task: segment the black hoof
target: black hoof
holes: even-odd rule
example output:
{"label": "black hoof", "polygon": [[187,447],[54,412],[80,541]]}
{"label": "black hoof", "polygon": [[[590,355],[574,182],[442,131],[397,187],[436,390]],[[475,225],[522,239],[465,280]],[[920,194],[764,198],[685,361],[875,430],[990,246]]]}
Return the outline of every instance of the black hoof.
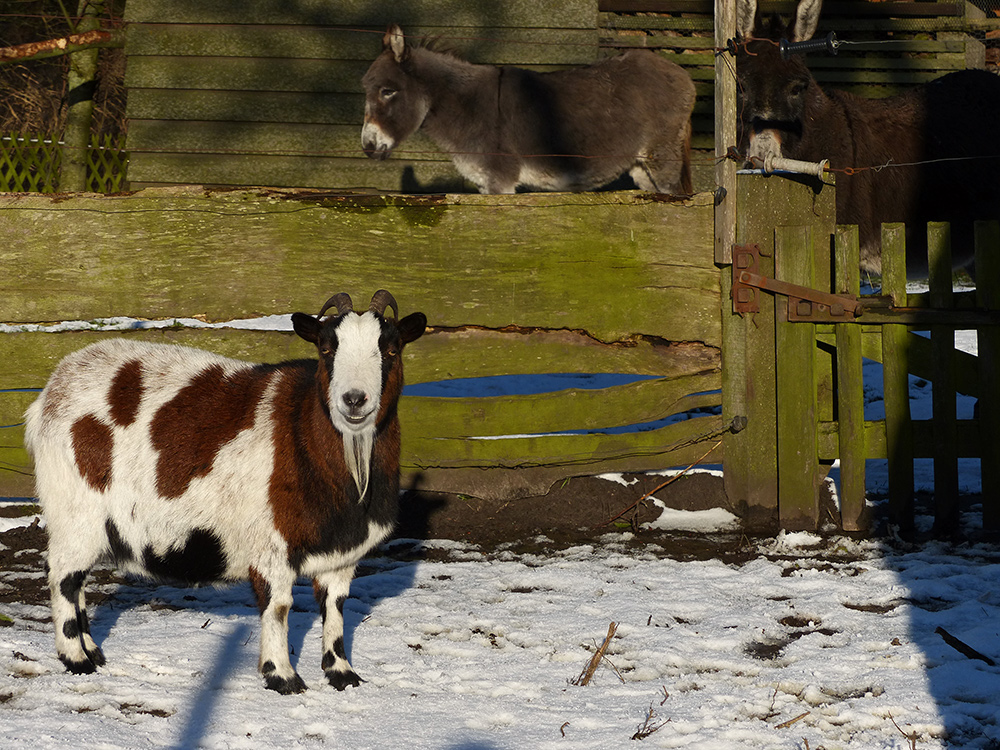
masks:
{"label": "black hoof", "polygon": [[340,692],[348,687],[357,687],[363,682],[359,676],[353,671],[327,671],[326,674],[329,683]]}
{"label": "black hoof", "polygon": [[87,654],[91,662],[97,667],[105,666],[106,660],[102,650],[99,648],[94,648],[96,649],[86,651]]}
{"label": "black hoof", "polygon": [[60,660],[68,671],[74,674],[91,674],[96,671],[97,665],[89,659],[82,661],[73,661],[65,657],[60,655]]}
{"label": "black hoof", "polygon": [[286,695],[301,693],[307,690],[307,686],[297,673],[291,678],[283,678],[273,675],[265,675],[266,688],[277,692],[281,694]]}

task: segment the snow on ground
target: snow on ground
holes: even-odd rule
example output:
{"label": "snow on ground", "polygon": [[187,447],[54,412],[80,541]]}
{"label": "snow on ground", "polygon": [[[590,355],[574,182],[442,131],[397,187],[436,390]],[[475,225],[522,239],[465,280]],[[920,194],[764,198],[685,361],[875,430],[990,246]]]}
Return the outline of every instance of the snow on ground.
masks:
{"label": "snow on ground", "polygon": [[[104,585],[112,597],[92,611],[92,627],[109,665],[90,677],[67,675],[55,655],[47,606],[4,605],[16,624],[0,629],[0,748],[53,749],[399,747],[469,750],[573,748],[797,749],[1000,748],[1000,670],[979,657],[1000,661],[1000,547],[985,543],[908,545],[797,533],[755,543],[720,531],[721,546],[745,551],[728,561],[671,559],[668,542],[650,532],[638,539],[621,533],[565,550],[536,539],[542,552],[484,551],[454,542],[401,540],[381,549],[355,581],[345,611],[348,654],[366,684],[340,693],[324,683],[319,665],[320,623],[309,585],[296,587],[290,639],[299,670],[311,689],[302,695],[281,696],[265,690],[256,671],[259,625],[250,587],[183,589],[137,582]],[[732,518],[665,514],[658,526],[724,530]],[[590,685],[574,684],[614,621],[617,631]],[[930,393],[915,382],[915,403]]]}
{"label": "snow on ground", "polygon": [[[320,621],[307,584],[296,588],[290,640],[309,692],[287,698],[265,690],[256,670],[259,626],[250,587],[185,589],[139,583],[123,585],[93,614],[93,628],[109,664],[92,676],[68,676],[54,654],[47,607],[9,606],[18,625],[0,630],[0,748],[159,748],[410,747],[461,750],[636,747],[633,739],[651,711],[645,746],[669,748],[907,748],[912,734],[918,748],[990,748],[1000,740],[1000,672],[981,660],[967,658],[934,632],[938,627],[996,660],[1000,658],[1000,551],[994,546],[883,548],[880,544],[794,533],[763,544],[743,563],[671,560],[661,547],[615,533],[594,544],[536,554],[490,553],[451,542],[425,543],[445,561],[407,560],[393,554],[418,543],[399,541],[355,580],[345,613],[349,656],[366,684],[340,693],[324,683],[319,665]],[[574,685],[612,621],[620,626],[591,684]]]}

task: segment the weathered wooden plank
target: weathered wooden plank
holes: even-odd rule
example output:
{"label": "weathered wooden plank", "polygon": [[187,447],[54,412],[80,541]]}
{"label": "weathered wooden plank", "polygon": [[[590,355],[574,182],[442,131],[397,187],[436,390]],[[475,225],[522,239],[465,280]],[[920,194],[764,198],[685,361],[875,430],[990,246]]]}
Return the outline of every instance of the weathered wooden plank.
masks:
{"label": "weathered wooden plank", "polygon": [[11,195],[0,197],[0,259],[22,275],[0,282],[0,320],[20,322],[124,316],[165,318],[203,313],[211,321],[312,308],[332,290],[395,289],[405,307],[425,307],[435,325],[499,328],[513,324],[544,329],[582,329],[604,342],[624,339],[641,332],[679,341],[718,341],[718,278],[711,261],[711,195],[672,205],[642,193],[540,194],[508,196],[453,195],[422,199],[318,195],[295,198],[274,192],[243,191],[203,194],[201,190],[149,191],[122,197]]}
{"label": "weathered wooden plank", "polygon": [[718,387],[719,373],[696,373],[685,378],[648,380],[622,386],[597,390],[576,389],[540,394],[471,398],[410,398],[399,409],[408,416],[407,424],[420,425],[419,433],[425,437],[461,437],[478,438],[508,435],[554,433],[584,430],[604,430],[652,422],[692,410],[718,406],[721,400],[719,392],[692,394],[693,389]]}
{"label": "weathered wooden plank", "polygon": [[[905,532],[913,529],[914,478],[913,473],[914,447],[909,401],[908,364],[907,354],[909,335],[904,325],[891,324],[884,326],[882,336],[883,360],[883,389],[886,421],[889,487],[889,510],[891,519]],[[891,296],[895,305],[902,305],[906,301],[905,233],[903,224],[884,224],[882,228],[882,292]]]}
{"label": "weathered wooden plank", "polygon": [[[981,433],[981,478],[984,528],[993,531],[1000,529],[1000,393],[996,386],[1000,379],[1000,327],[985,327],[978,330],[978,357],[980,384],[979,407],[979,421]],[[977,304],[985,310],[1000,310],[1000,222],[976,222],[976,238]]]}
{"label": "weathered wooden plank", "polygon": [[597,6],[595,0],[550,0],[542,4],[531,0],[505,0],[489,2],[469,2],[465,0],[408,0],[404,3],[379,0],[298,0],[293,5],[284,0],[251,0],[235,5],[229,0],[174,0],[166,4],[157,0],[129,0],[124,16],[125,21],[134,25],[153,22],[224,24],[286,24],[367,26],[384,27],[391,23],[413,25],[446,19],[451,27],[474,27],[504,25],[540,25],[546,27],[591,28],[595,25]]}
{"label": "weathered wooden plank", "polygon": [[[850,15],[855,16],[953,16],[962,14],[962,3],[934,2],[912,2],[890,1],[877,3],[865,2],[834,2],[824,4],[825,15],[830,16]],[[689,13],[710,14],[712,10],[712,0],[598,0],[599,12],[622,13]],[[797,4],[791,0],[766,0],[759,4],[761,13],[781,13],[788,16],[793,15]]]}
{"label": "weathered wooden plank", "polygon": [[296,187],[324,189],[336,184],[338,191],[364,191],[444,194],[473,189],[457,172],[450,161],[397,159],[376,163],[363,158],[324,159],[318,157],[241,154],[237,155],[159,154],[147,153],[141,162],[134,158],[129,167],[131,188],[136,189],[168,185],[198,185],[243,188],[250,185],[262,185],[275,188]]}
{"label": "weathered wooden plank", "polygon": [[[454,379],[551,373],[613,373],[682,379],[697,373],[707,373],[701,391],[715,387],[719,360],[718,349],[693,343],[667,344],[658,337],[640,337],[614,345],[603,345],[584,333],[563,330],[551,331],[495,331],[465,328],[454,330],[436,328],[404,351],[407,383],[414,384]],[[199,328],[177,327],[114,332],[104,331],[31,332],[4,334],[4,357],[0,359],[0,391],[42,387],[59,360],[74,351],[109,336],[123,336],[145,341],[199,347],[227,356],[250,361],[275,362],[311,356],[310,347],[289,332],[258,331],[230,328]],[[399,302],[406,309],[417,309],[400,293]]]}
{"label": "weathered wooden plank", "polygon": [[[838,325],[836,331],[837,410],[839,426],[840,492],[841,521],[844,529],[850,531],[862,530],[866,526],[865,509],[865,461],[868,450],[865,440],[864,393],[862,350],[862,330],[860,326]],[[856,297],[860,295],[860,256],[858,227],[838,227],[836,237],[836,292]]]}
{"label": "weathered wooden plank", "polygon": [[[295,58],[333,61],[342,60],[371,62],[381,51],[385,27],[343,28],[325,26],[257,25],[200,25],[155,23],[129,26],[125,49],[128,56],[220,57],[255,58],[259,66],[267,66],[272,58]],[[449,20],[447,27],[402,25],[406,36],[418,44],[426,37],[436,37],[462,57],[476,63],[532,65],[571,65],[591,62],[598,57],[598,38],[596,26],[572,29],[552,27],[542,29],[498,27],[479,27],[472,30],[455,30]]]}
{"label": "weathered wooden plank", "polygon": [[364,103],[361,79],[372,60],[285,59],[281,58],[263,60],[250,57],[178,57],[165,55],[149,56],[129,56],[125,82],[130,91],[137,89],[164,89],[266,92],[299,92],[355,95],[348,101]]}
{"label": "weathered wooden plank", "polygon": [[[956,392],[951,359],[955,350],[955,331],[947,326],[931,326],[931,344],[933,351],[932,399],[934,422],[934,457],[935,531],[946,535],[958,530],[959,516],[958,498],[959,490],[958,458],[956,449],[957,433]],[[938,222],[927,224],[929,277],[928,282],[932,306],[939,309],[949,309],[952,302],[952,274],[950,225]]]}
{"label": "weathered wooden plank", "polygon": [[[628,441],[625,453],[603,457],[588,456],[589,447],[583,441],[572,441],[579,448],[576,463],[562,466],[520,466],[516,468],[490,467],[446,468],[438,467],[403,468],[403,487],[417,487],[428,490],[468,494],[487,499],[502,501],[546,493],[553,483],[571,476],[584,476],[608,472],[626,472],[649,471],[675,467],[685,467],[693,463],[716,464],[723,462],[724,446],[717,434],[722,430],[718,417],[701,417],[671,427],[671,437],[679,437],[677,431],[682,429],[687,437],[654,449],[639,448]],[[527,450],[551,451],[550,446],[536,442],[528,446]],[[554,440],[558,438],[542,438],[534,440]]]}
{"label": "weathered wooden plank", "polygon": [[[784,529],[816,529],[819,517],[818,498],[819,471],[816,426],[818,421],[816,352],[814,325],[806,323],[791,323],[787,321],[789,298],[780,294],[776,299],[775,319],[777,450],[779,520]],[[813,232],[810,226],[797,227],[782,227],[775,230],[775,279],[816,289],[816,273],[813,260]]]}

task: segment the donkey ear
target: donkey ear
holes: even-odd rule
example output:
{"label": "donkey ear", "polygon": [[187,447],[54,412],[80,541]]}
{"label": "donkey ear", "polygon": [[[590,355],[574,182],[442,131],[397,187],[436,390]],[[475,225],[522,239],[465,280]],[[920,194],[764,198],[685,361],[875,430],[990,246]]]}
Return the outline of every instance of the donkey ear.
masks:
{"label": "donkey ear", "polygon": [[736,7],[736,13],[737,33],[744,41],[753,37],[755,28],[757,24],[757,5],[756,0],[737,0]]}
{"label": "donkey ear", "polygon": [[398,24],[391,24],[387,30],[383,38],[383,50],[391,50],[397,63],[402,63],[407,56],[407,52],[405,44],[405,38],[402,30]]}
{"label": "donkey ear", "polygon": [[793,41],[805,41],[812,38],[816,30],[818,23],[822,4],[822,0],[801,0],[798,5],[796,11],[796,15],[792,37]]}

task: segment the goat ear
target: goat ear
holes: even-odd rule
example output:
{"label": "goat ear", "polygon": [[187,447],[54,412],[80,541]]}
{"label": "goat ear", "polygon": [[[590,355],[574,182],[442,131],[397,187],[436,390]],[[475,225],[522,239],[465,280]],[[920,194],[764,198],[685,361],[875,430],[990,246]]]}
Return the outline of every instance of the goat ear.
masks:
{"label": "goat ear", "polygon": [[397,327],[400,333],[402,341],[404,345],[416,340],[422,336],[426,329],[427,321],[426,316],[420,312],[416,312],[407,316],[397,323]]}
{"label": "goat ear", "polygon": [[398,24],[391,24],[387,30],[383,38],[383,50],[388,49],[392,51],[394,58],[397,63],[401,63],[407,58],[407,52],[405,44],[405,37],[401,28]]}
{"label": "goat ear", "polygon": [[300,337],[305,340],[318,345],[320,328],[320,321],[311,315],[299,312],[292,314],[292,322],[295,333]]}
{"label": "goat ear", "polygon": [[812,38],[816,30],[818,23],[822,4],[822,0],[801,0],[796,9],[796,16],[793,29],[792,37],[793,41],[805,41]]}

